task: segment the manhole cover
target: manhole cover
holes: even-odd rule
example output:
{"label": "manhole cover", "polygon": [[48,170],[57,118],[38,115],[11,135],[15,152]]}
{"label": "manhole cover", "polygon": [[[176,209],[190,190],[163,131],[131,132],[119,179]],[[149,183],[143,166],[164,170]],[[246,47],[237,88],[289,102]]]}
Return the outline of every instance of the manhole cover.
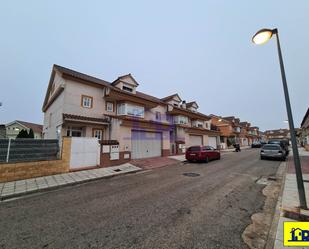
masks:
{"label": "manhole cover", "polygon": [[197,173],[196,173],[183,173],[184,176],[192,177],[196,177],[201,175]]}

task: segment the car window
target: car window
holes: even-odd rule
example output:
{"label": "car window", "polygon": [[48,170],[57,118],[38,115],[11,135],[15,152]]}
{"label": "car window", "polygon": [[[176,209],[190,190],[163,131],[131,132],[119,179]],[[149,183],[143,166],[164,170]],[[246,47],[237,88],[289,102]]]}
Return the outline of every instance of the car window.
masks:
{"label": "car window", "polygon": [[214,149],[210,146],[205,146],[205,150],[209,151]]}
{"label": "car window", "polygon": [[278,145],[272,144],[274,145],[265,145],[264,144],[263,149],[270,150],[276,150],[280,149],[280,146]]}
{"label": "car window", "polygon": [[189,146],[188,151],[200,151],[201,149],[202,148],[195,146],[197,147],[190,147]]}

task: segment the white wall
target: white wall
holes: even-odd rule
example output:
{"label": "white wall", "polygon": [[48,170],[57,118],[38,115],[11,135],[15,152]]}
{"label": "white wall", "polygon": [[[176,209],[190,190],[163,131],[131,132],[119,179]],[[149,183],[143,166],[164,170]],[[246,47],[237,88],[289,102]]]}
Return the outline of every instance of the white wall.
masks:
{"label": "white wall", "polygon": [[[56,131],[56,127],[62,125],[62,117],[64,101],[64,96],[65,88],[64,91],[57,97],[44,114],[43,133],[44,134],[43,138],[46,139],[56,139],[57,137]],[[59,73],[56,73],[55,78],[55,82],[57,86],[64,85],[64,87],[66,87],[65,82],[59,75]],[[52,114],[51,119],[51,126],[49,127],[50,114]]]}
{"label": "white wall", "polygon": [[[78,82],[74,82],[69,79],[66,83],[65,91],[64,106],[63,111],[65,113],[84,116],[90,117],[101,118],[103,117],[103,113],[105,113],[105,101],[103,98],[103,88],[95,87],[84,84]],[[81,106],[81,96],[83,95],[91,96],[93,99],[93,108],[85,108]]]}

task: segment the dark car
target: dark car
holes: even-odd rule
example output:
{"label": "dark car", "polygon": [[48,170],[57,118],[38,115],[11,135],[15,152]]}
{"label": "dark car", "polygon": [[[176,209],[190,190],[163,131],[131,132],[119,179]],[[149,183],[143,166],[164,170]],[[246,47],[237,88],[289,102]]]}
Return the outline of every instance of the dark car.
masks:
{"label": "dark car", "polygon": [[261,148],[262,147],[262,143],[260,142],[254,142],[251,144],[251,148]]}
{"label": "dark car", "polygon": [[186,159],[191,162],[196,161],[203,161],[207,162],[211,160],[220,159],[220,151],[219,151],[214,148],[210,146],[190,146],[186,151]]}
{"label": "dark car", "polygon": [[281,144],[266,144],[261,148],[260,155],[261,160],[266,159],[279,159],[283,161],[286,160],[286,153],[284,149],[279,145]]}
{"label": "dark car", "polygon": [[269,139],[268,144],[277,144],[281,146],[283,150],[285,150],[286,155],[288,155],[289,151],[289,142],[286,140],[270,140]]}

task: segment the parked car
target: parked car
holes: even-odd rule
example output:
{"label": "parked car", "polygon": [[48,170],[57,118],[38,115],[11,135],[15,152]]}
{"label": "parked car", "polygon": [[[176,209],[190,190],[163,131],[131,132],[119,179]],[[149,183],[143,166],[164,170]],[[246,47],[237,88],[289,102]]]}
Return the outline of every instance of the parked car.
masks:
{"label": "parked car", "polygon": [[286,140],[270,140],[269,139],[268,144],[277,144],[281,146],[283,150],[284,148],[286,155],[288,155],[289,151],[289,142]]}
{"label": "parked car", "polygon": [[187,160],[191,162],[196,161],[203,161],[207,162],[211,160],[220,159],[221,155],[220,156],[220,151],[210,146],[191,146],[186,150],[186,154],[185,155]]}
{"label": "parked car", "polygon": [[279,159],[283,161],[286,160],[286,153],[284,149],[279,145],[281,144],[266,144],[261,148],[260,155],[261,160],[266,159]]}
{"label": "parked car", "polygon": [[261,142],[254,142],[251,144],[251,148],[261,148],[262,146]]}

